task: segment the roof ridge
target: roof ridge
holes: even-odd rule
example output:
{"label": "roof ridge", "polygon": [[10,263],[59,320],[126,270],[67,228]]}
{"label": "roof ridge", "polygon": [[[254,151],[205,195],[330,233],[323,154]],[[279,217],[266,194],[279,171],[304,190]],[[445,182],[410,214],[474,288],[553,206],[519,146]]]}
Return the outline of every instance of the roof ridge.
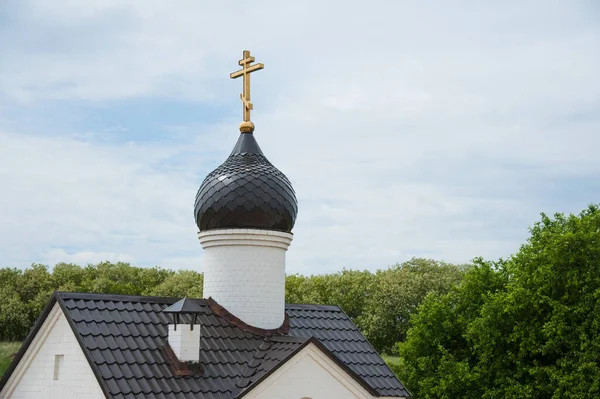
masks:
{"label": "roof ridge", "polygon": [[302,304],[286,303],[286,309],[312,310],[321,310],[340,311],[342,310],[340,306],[336,305],[311,304]]}
{"label": "roof ridge", "polygon": [[[171,304],[183,299],[176,297],[148,296],[117,294],[87,293],[57,291],[56,294],[65,300],[69,299],[98,300],[107,300],[127,302],[150,302],[164,304]],[[206,304],[206,299],[200,298],[187,298],[203,305]]]}
{"label": "roof ridge", "polygon": [[[152,296],[119,294],[87,293],[63,291],[56,291],[57,295],[64,299],[104,300],[120,301],[125,302],[151,302],[165,304],[172,304],[182,299],[184,297]],[[337,305],[309,304],[285,303],[286,309],[303,310],[319,310],[342,311],[341,307]],[[186,298],[198,302],[201,304],[206,304],[207,299],[201,298]]]}
{"label": "roof ridge", "polygon": [[307,340],[311,338],[310,337],[302,336],[293,336],[285,335],[283,336],[273,336],[265,338],[270,342],[277,343],[303,343]]}

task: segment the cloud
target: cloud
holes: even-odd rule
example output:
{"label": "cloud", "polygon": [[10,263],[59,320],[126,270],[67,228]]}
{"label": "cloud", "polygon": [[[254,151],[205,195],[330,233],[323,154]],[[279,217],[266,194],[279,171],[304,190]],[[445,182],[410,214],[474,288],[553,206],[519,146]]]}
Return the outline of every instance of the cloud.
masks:
{"label": "cloud", "polygon": [[600,142],[600,87],[596,70],[600,67],[598,11],[590,4],[521,2],[433,7],[421,2],[300,2],[294,4],[260,1],[249,4],[145,1],[81,3],[67,0],[18,2],[10,8],[11,21],[0,41],[3,61],[0,65],[0,149],[3,223],[0,228],[3,251],[0,264],[23,266],[38,261],[117,259],[131,259],[138,264],[199,269],[202,257],[191,215],[194,193],[205,175],[225,159],[234,144],[239,116],[239,82],[227,80],[243,48],[250,48],[266,69],[255,74],[253,92],[256,137],[267,157],[292,180],[300,201],[300,212],[288,258],[288,272],[314,273],[334,271],[342,267],[375,269],[419,255],[461,263],[478,255],[495,258],[516,252],[540,212],[576,212],[597,198],[593,189],[600,167],[596,152]]}
{"label": "cloud", "polygon": [[55,249],[47,251],[40,260],[46,264],[54,265],[62,262],[69,263],[73,263],[81,265],[92,264],[96,264],[104,261],[115,262],[132,262],[136,261],[130,256],[125,254],[119,254],[104,252],[89,252],[85,251],[81,252],[70,253],[62,249]]}

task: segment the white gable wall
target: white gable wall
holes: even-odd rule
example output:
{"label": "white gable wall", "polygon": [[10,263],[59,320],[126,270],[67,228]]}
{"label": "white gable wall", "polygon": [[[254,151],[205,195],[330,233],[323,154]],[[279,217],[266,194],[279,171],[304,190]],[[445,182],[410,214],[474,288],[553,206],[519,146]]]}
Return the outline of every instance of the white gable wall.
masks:
{"label": "white gable wall", "polygon": [[[53,308],[4,388],[0,394],[1,399],[76,399],[100,399],[105,397],[76,338],[59,306],[55,304]],[[58,380],[54,380],[55,366],[55,355],[64,355],[59,372]]]}
{"label": "white gable wall", "polygon": [[267,398],[288,399],[371,399],[373,396],[319,349],[313,344],[309,344],[277,370],[246,395],[243,399],[263,399]]}

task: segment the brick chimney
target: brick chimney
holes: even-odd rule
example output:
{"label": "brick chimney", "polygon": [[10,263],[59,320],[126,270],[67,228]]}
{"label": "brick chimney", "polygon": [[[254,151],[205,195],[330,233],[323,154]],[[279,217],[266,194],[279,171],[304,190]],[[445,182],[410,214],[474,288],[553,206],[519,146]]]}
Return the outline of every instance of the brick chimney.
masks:
{"label": "brick chimney", "polygon": [[[202,308],[195,302],[187,298],[184,298],[163,310],[163,313],[171,314],[173,318],[173,323],[168,324],[168,342],[175,355],[180,362],[199,362],[200,352],[200,339],[201,325],[196,323],[196,317],[198,313],[202,312]],[[189,319],[188,323],[184,323],[184,319]]]}

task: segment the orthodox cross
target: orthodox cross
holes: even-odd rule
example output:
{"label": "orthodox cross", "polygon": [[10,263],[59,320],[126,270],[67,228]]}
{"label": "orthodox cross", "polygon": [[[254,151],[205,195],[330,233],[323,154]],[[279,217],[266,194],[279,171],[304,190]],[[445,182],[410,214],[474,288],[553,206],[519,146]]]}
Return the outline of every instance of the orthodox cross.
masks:
{"label": "orthodox cross", "polygon": [[[253,108],[250,95],[250,73],[260,70],[264,68],[264,64],[260,63],[252,65],[250,64],[255,61],[255,58],[250,55],[250,51],[244,50],[242,59],[237,62],[242,68],[241,70],[231,73],[230,78],[234,79],[243,76],[243,91],[240,97],[243,103],[243,118],[244,122],[249,122],[247,125],[250,124],[250,112]],[[241,124],[246,125],[246,123]]]}

